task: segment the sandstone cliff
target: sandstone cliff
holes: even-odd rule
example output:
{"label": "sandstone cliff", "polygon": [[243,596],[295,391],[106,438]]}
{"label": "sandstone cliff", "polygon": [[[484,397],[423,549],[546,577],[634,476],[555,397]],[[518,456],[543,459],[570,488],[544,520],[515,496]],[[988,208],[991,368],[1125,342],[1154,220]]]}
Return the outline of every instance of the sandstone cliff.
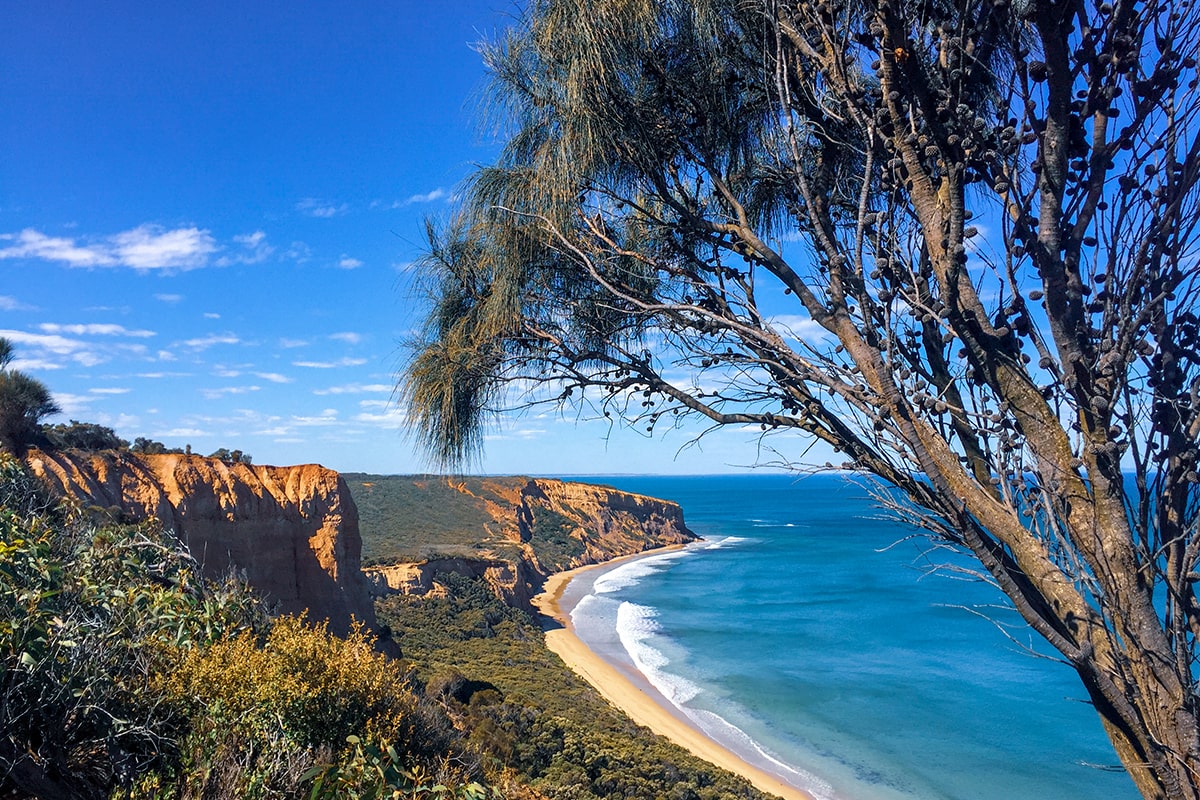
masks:
{"label": "sandstone cliff", "polygon": [[544,576],[534,572],[529,563],[521,558],[511,561],[488,558],[447,557],[430,559],[414,563],[403,563],[365,568],[364,573],[371,585],[373,595],[377,597],[399,594],[432,597],[445,596],[445,589],[438,579],[447,574],[456,574],[467,578],[483,580],[501,601],[514,607],[532,610],[531,600],[544,580]]}
{"label": "sandstone cliff", "polygon": [[[686,526],[681,508],[675,503],[616,490],[610,487],[551,479],[507,478],[426,479],[372,476],[347,476],[364,510],[364,552],[370,552],[376,564],[364,570],[378,596],[394,593],[416,594],[439,593],[437,576],[448,572],[485,580],[505,602],[524,608],[549,574],[663,546],[689,542],[697,538]],[[408,513],[386,516],[379,512],[379,492],[403,496]]]}
{"label": "sandstone cliff", "polygon": [[374,627],[375,617],[368,587],[360,569],[361,544],[357,509],[344,481],[337,473],[318,465],[279,467],[225,463],[219,460],[188,455],[139,455],[126,452],[32,452],[27,460],[31,468],[54,492],[78,498],[83,504],[117,509],[132,522],[157,517],[181,539],[211,578],[219,576],[233,568],[244,572],[248,581],[287,614],[308,610],[310,620],[328,619],[332,631],[344,634],[352,616]]}

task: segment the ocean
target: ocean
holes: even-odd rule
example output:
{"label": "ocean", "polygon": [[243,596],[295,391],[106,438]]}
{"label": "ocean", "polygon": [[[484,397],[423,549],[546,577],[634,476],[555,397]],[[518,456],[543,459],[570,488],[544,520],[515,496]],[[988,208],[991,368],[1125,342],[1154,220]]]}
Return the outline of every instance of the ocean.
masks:
{"label": "ocean", "polygon": [[688,525],[706,541],[585,574],[570,583],[563,600],[584,643],[628,673],[638,672],[696,724],[744,758],[824,800],[1134,800],[1139,796],[1123,772],[1074,673],[1034,639],[997,590],[958,571],[929,574],[934,563],[968,564],[944,551],[930,553],[928,543],[897,522],[884,519],[863,489],[837,476],[806,477],[759,473],[736,476],[590,478],[586,480],[681,503]]}

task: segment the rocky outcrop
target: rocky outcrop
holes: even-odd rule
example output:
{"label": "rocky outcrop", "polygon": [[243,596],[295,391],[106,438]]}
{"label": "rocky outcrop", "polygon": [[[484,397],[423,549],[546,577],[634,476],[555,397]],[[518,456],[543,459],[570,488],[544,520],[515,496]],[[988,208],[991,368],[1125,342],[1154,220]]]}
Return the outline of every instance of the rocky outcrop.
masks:
{"label": "rocky outcrop", "polygon": [[650,548],[690,542],[698,538],[685,524],[682,509],[674,502],[621,491],[605,486],[549,479],[529,479],[520,489],[516,510],[519,538],[523,542],[536,544],[539,536],[551,535],[556,523],[560,531],[579,541],[582,551],[561,562],[541,565],[543,574],[603,562],[613,558],[640,552]]}
{"label": "rocky outcrop", "polygon": [[113,509],[132,522],[156,518],[173,531],[201,564],[206,577],[220,577],[233,568],[244,573],[249,583],[287,614],[308,610],[310,620],[328,619],[333,632],[345,633],[353,616],[373,627],[375,619],[368,585],[360,570],[361,545],[357,510],[345,483],[336,472],[317,465],[279,467],[228,463],[192,455],[139,455],[126,452],[32,452],[26,460],[31,468],[54,492],[79,499],[82,504]]}
{"label": "rocky outcrop", "polygon": [[445,596],[445,589],[439,579],[448,574],[455,574],[466,578],[482,580],[502,602],[518,608],[531,608],[532,588],[541,584],[543,577],[533,572],[526,560],[509,561],[479,558],[452,557],[431,559],[420,562],[365,568],[364,573],[371,585],[373,594],[378,597],[399,594],[430,597]]}
{"label": "rocky outcrop", "polygon": [[455,490],[442,496],[442,502],[458,502],[484,508],[483,528],[473,546],[478,555],[437,557],[367,568],[365,572],[377,597],[395,593],[437,596],[443,592],[437,576],[449,573],[484,580],[503,601],[518,607],[531,609],[530,600],[540,589],[547,575],[663,546],[683,544],[699,538],[686,527],[681,507],[672,502],[621,491],[606,486],[539,478],[468,478],[445,481],[437,491]]}

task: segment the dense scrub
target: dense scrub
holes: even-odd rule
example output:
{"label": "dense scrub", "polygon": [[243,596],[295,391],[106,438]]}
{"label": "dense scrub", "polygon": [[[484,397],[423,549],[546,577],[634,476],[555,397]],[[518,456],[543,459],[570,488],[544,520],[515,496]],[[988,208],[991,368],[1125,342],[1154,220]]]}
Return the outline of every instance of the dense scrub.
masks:
{"label": "dense scrub", "polygon": [[569,569],[579,563],[577,559],[585,554],[586,548],[581,540],[571,534],[579,525],[567,517],[550,509],[542,509],[534,518],[531,526],[529,543],[537,554],[539,561],[543,567],[555,572]]}
{"label": "dense scrub", "polygon": [[715,800],[719,798],[759,798],[763,796],[745,781],[716,768],[632,722],[604,700],[545,647],[541,630],[527,614],[501,605],[483,585],[446,574],[447,598],[417,600],[396,595],[377,604],[379,619],[387,623],[424,683],[429,699],[438,701],[465,731],[489,770],[506,770],[546,796],[574,800],[598,798],[672,798],[678,800]]}
{"label": "dense scrub", "polygon": [[390,563],[427,558],[436,555],[473,555],[486,545],[490,547],[498,542],[488,535],[487,527],[493,520],[482,498],[465,494],[450,484],[445,477],[393,476],[358,473],[343,473],[359,511],[363,545],[363,564]]}
{"label": "dense scrub", "polygon": [[268,619],[246,587],[233,578],[219,585],[202,580],[196,562],[160,525],[116,525],[99,510],[50,502],[18,461],[0,453],[0,797],[86,798],[127,797],[172,799],[281,798],[484,797],[478,765],[444,715],[413,692],[402,665],[373,651],[372,643],[360,630],[341,640],[299,618]]}
{"label": "dense scrub", "polygon": [[[19,462],[0,453],[0,798],[153,798],[160,800],[391,798],[675,798],[693,800],[760,797],[752,788],[631,723],[564,667],[544,646],[540,630],[529,617],[496,601],[484,586],[448,575],[449,598],[420,602],[394,598],[380,605],[409,661],[396,661],[379,654],[361,629],[340,640],[302,618],[271,619],[236,575],[219,584],[203,580],[195,560],[157,522],[133,526],[115,523],[104,510],[50,501]],[[532,538],[565,548],[563,520],[547,516]]]}

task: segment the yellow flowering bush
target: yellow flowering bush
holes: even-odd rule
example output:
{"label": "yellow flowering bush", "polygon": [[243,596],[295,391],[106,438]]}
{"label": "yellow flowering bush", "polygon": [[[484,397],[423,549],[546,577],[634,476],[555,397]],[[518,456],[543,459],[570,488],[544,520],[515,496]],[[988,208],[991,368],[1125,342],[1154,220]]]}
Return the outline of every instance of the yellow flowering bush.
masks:
{"label": "yellow flowering bush", "polygon": [[207,647],[186,652],[178,669],[163,678],[168,694],[197,713],[219,715],[257,730],[274,730],[302,746],[339,745],[353,733],[386,734],[393,742],[410,742],[418,731],[416,699],[409,689],[407,678],[397,664],[373,650],[373,640],[357,625],[344,640],[331,636],[323,625],[311,625],[302,617],[282,617],[276,621],[262,641],[250,630]]}
{"label": "yellow flowering bush", "polygon": [[343,640],[330,634],[324,625],[313,625],[303,617],[288,617],[277,619],[265,636],[246,631],[201,648],[180,651],[178,667],[160,677],[159,688],[191,719],[191,731],[183,745],[180,769],[171,776],[159,776],[140,787],[145,795],[166,798],[280,798],[297,796],[306,785],[315,781],[324,797],[392,797],[397,785],[385,780],[361,785],[364,776],[362,752],[386,753],[399,770],[431,771],[446,785],[467,785],[468,770],[449,755],[454,749],[452,732],[421,707],[400,664],[373,650],[374,640],[358,625]]}
{"label": "yellow flowering bush", "polygon": [[182,719],[152,686],[154,676],[169,668],[174,653],[183,647],[198,647],[263,620],[252,597],[236,582],[218,586],[200,579],[195,561],[160,524],[120,525],[105,517],[48,498],[20,461],[0,451],[0,795],[96,797],[172,760]]}
{"label": "yellow flowering bush", "polygon": [[343,640],[299,617],[270,621],[246,586],[234,578],[220,584],[202,579],[198,564],[170,532],[155,524],[117,525],[103,509],[87,511],[46,497],[21,463],[0,451],[0,797],[36,796],[173,800],[341,800],[395,798],[480,798],[484,788],[469,781],[476,770],[449,722],[423,706],[411,689],[404,667],[373,650],[373,639],[359,626]]}

